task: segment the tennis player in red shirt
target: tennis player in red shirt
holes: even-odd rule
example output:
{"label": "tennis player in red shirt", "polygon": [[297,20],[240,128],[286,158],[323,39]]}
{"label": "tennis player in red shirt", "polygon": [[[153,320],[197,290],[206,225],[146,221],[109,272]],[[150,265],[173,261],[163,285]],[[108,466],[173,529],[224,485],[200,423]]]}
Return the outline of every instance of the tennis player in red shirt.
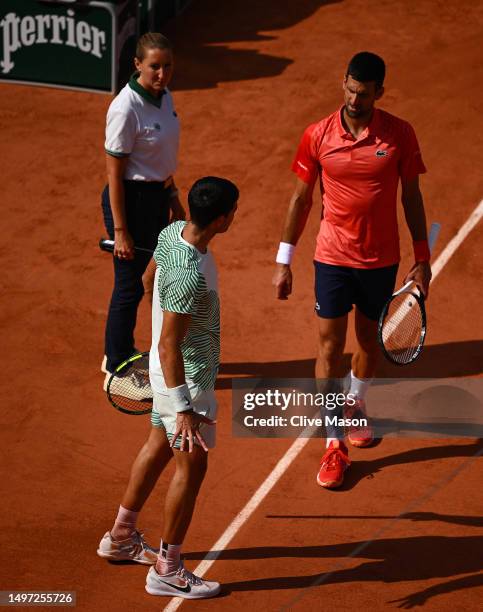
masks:
{"label": "tennis player in red shirt", "polygon": [[[374,106],[384,93],[385,63],[378,55],[362,51],[351,58],[343,81],[344,103],[338,111],[305,129],[291,169],[297,174],[296,186],[288,208],[276,261],[277,265],[274,282],[278,299],[286,300],[292,291],[292,274],[290,266],[295,247],[303,231],[312,203],[313,190],[318,180],[322,193],[323,211],[314,259],[315,271],[315,310],[318,317],[319,339],[315,378],[333,381],[345,376],[341,369],[349,313],[355,304],[355,328],[358,346],[352,360],[350,392],[358,398],[354,406],[344,406],[343,413],[346,418],[367,418],[364,398],[374,373],[380,349],[377,342],[377,321],[384,305],[393,292],[400,258],[397,219],[397,190],[400,179],[402,188],[402,200],[406,221],[413,240],[415,262],[405,280],[412,279],[427,297],[431,271],[424,206],[419,186],[419,175],[426,171],[414,131],[409,123]],[[345,470],[350,464],[343,431],[336,427],[327,430],[327,446],[317,477],[318,484],[328,489],[342,485]],[[373,443],[374,435],[369,419],[369,427],[349,428],[348,439],[353,446],[364,447]]]}

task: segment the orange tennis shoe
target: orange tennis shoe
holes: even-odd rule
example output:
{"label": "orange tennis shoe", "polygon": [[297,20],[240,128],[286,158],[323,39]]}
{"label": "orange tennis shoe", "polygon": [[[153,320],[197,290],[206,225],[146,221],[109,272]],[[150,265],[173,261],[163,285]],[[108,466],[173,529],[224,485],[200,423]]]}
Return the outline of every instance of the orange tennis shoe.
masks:
{"label": "orange tennis shoe", "polygon": [[[344,419],[350,419],[355,422],[347,428],[347,436],[350,442],[353,446],[361,448],[371,445],[374,440],[374,431],[370,421],[367,415],[366,408],[364,400],[356,398],[356,403],[352,406],[344,405]],[[359,423],[356,421],[362,421]]]}
{"label": "orange tennis shoe", "polygon": [[317,477],[317,483],[324,488],[336,488],[342,485],[345,471],[351,463],[348,457],[348,451],[346,445],[341,440],[336,440],[331,442],[321,460],[320,468]]}

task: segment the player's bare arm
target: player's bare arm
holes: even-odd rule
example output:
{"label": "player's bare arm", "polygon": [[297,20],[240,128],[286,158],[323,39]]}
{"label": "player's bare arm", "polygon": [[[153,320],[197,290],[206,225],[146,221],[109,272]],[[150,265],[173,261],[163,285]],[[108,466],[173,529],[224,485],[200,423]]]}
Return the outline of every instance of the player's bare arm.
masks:
{"label": "player's bare arm", "polygon": [[134,244],[127,228],[127,222],[125,210],[124,189],[123,181],[128,158],[128,156],[122,157],[116,157],[112,155],[106,154],[106,165],[109,188],[109,195],[114,224],[114,236],[115,242],[113,255],[122,259],[134,259]]}
{"label": "player's bare arm", "polygon": [[[402,181],[402,200],[406,221],[414,243],[427,240],[427,230],[426,219],[423,200],[419,185],[419,176],[409,181]],[[416,261],[406,277],[405,282],[413,280],[424,296],[427,299],[429,291],[429,285],[432,274],[429,260],[427,261]]]}
{"label": "player's bare arm", "polygon": [[[312,205],[312,201],[314,183],[309,184],[297,178],[295,187],[287,212],[282,233],[281,241],[295,246],[297,243],[305,227]],[[272,281],[276,289],[276,295],[277,299],[286,300],[292,291],[292,272],[289,264],[276,263],[276,271]]]}
{"label": "player's bare arm", "polygon": [[185,373],[182,353],[181,350],[181,344],[187,333],[191,320],[191,315],[187,314],[183,314],[167,311],[163,311],[163,322],[159,346],[159,353],[161,365],[166,384],[168,388],[176,387],[185,383]]}
{"label": "player's bare arm", "polygon": [[[166,384],[169,389],[184,385],[186,381],[181,344],[187,333],[191,320],[191,315],[164,311],[163,316],[163,322],[159,346],[160,362]],[[172,448],[177,438],[181,436],[180,450],[184,450],[186,441],[188,441],[188,450],[192,453],[195,437],[204,450],[208,451],[206,444],[198,429],[202,421],[213,423],[196,414],[190,407],[187,411],[177,413],[176,421],[176,430],[170,442]]]}

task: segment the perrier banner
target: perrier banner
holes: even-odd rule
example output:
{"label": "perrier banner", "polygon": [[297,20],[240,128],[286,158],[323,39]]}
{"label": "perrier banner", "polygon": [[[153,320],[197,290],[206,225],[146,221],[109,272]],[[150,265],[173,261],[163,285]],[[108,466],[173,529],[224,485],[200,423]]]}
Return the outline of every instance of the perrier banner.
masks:
{"label": "perrier banner", "polygon": [[102,92],[115,92],[118,84],[118,71],[121,55],[126,55],[126,48],[131,46],[137,34],[137,0],[119,0],[111,2],[80,0],[0,0],[0,80],[13,82],[53,86]]}

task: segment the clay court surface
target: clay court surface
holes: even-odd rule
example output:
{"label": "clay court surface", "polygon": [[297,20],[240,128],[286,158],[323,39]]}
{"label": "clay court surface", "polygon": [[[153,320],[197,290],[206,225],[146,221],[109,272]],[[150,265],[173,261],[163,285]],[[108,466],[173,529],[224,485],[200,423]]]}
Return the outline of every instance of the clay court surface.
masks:
{"label": "clay court surface", "polygon": [[[249,376],[312,376],[316,343],[312,288],[312,258],[321,206],[318,196],[294,262],[295,293],[287,303],[274,300],[271,279],[282,220],[294,182],[290,164],[304,127],[335,110],[342,102],[341,80],[349,57],[363,48],[384,56],[388,69],[385,95],[379,106],[410,121],[417,131],[428,173],[421,180],[428,218],[443,225],[435,256],[450,241],[483,197],[481,169],[481,45],[483,8],[475,2],[345,0],[340,2],[255,0],[198,1],[164,30],[176,45],[176,74],[172,88],[182,125],[180,165],[176,178],[184,199],[193,180],[208,173],[228,177],[238,184],[242,195],[233,231],[215,240],[222,295],[222,367],[218,395],[221,411],[218,442],[184,549],[187,567],[194,570],[292,444],[293,440],[236,439],[231,436],[231,378]],[[104,180],[103,131],[110,96],[1,84],[0,104],[3,222],[1,257],[3,376],[2,443],[2,533],[1,590],[77,590],[77,609],[92,611],[159,611],[171,601],[144,593],[145,567],[108,564],[95,555],[98,540],[112,524],[132,461],[149,428],[149,418],[123,416],[107,404],[102,388],[103,330],[112,280],[110,256],[97,250],[97,239],[104,234],[99,202]],[[224,584],[224,595],[212,601],[182,603],[182,610],[387,610],[420,606],[433,611],[480,609],[483,596],[482,545],[481,441],[470,439],[391,438],[370,449],[351,450],[353,465],[342,490],[333,493],[316,486],[315,477],[324,443],[311,439],[206,574]],[[468,236],[431,287],[427,346],[419,362],[401,372],[381,363],[380,376],[481,376],[483,372],[483,318],[481,298],[483,223]],[[170,470],[160,481],[139,520],[149,542],[159,545],[162,501]],[[146,351],[150,341],[149,304],[141,304],[136,344]],[[412,255],[408,230],[401,219],[402,257],[400,276],[410,267]],[[354,337],[349,333],[347,353],[354,349]]]}

